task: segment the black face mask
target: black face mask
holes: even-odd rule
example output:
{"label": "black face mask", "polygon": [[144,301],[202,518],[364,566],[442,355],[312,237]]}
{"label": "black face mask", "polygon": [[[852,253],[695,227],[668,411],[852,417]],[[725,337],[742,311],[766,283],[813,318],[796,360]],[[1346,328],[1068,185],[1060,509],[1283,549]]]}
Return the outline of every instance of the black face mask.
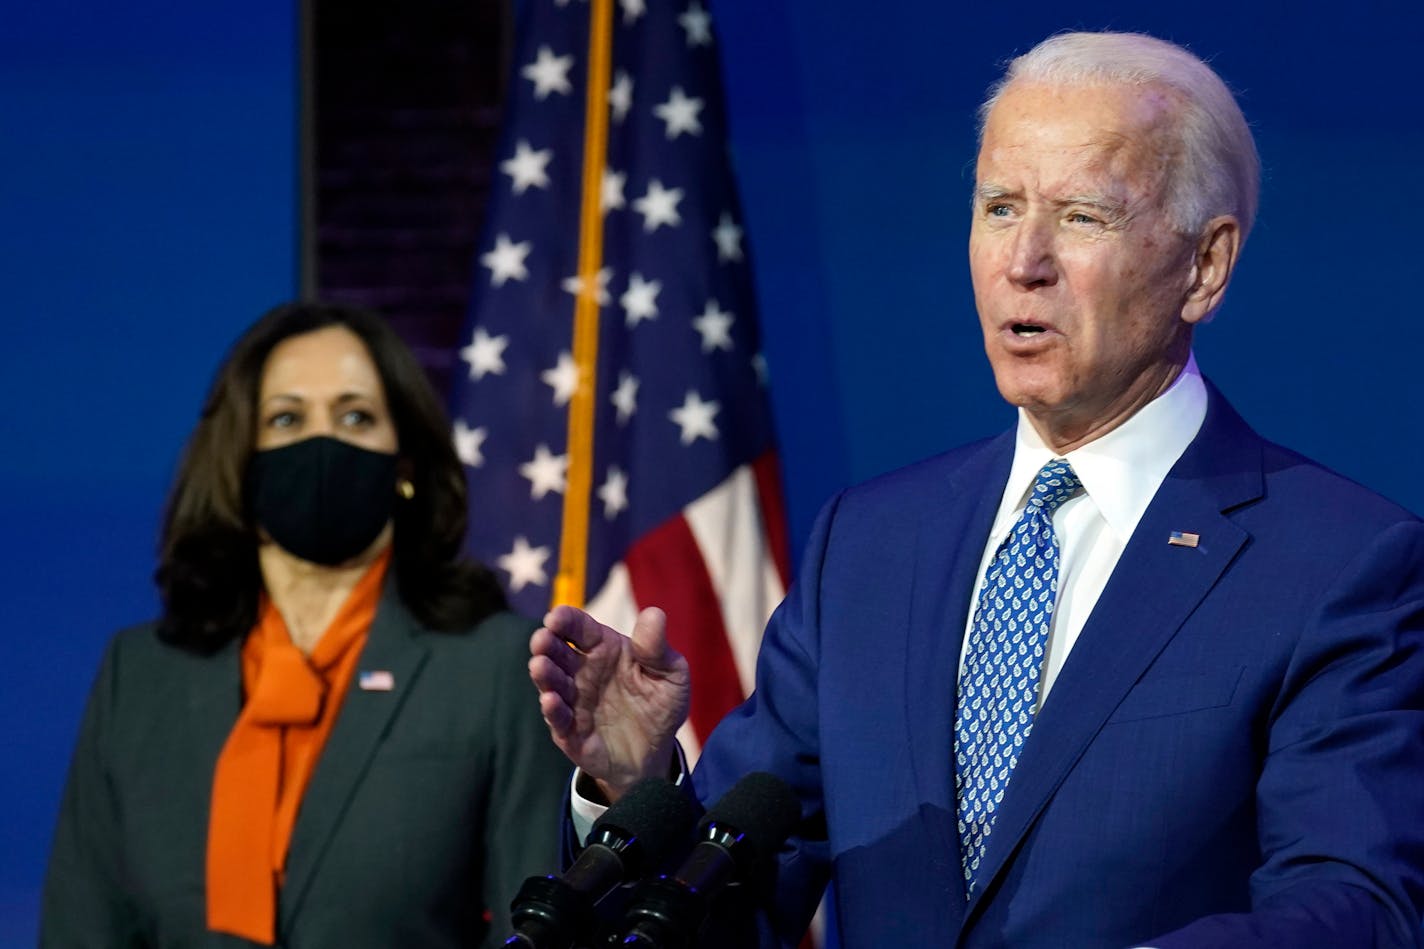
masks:
{"label": "black face mask", "polygon": [[348,561],[370,547],[390,519],[395,501],[396,455],[365,450],[332,437],[317,436],[278,448],[255,452],[248,465],[245,488],[248,512],[279,546],[291,554],[314,563],[332,566]]}

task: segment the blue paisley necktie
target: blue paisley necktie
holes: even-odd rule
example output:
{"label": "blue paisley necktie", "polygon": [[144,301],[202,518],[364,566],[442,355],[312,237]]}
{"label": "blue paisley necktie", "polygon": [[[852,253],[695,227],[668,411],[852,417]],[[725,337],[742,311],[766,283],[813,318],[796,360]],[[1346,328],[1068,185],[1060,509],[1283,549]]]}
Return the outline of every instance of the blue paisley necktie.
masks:
{"label": "blue paisley necktie", "polygon": [[1058,582],[1059,546],[1052,524],[1052,512],[1076,491],[1080,483],[1066,459],[1053,459],[1039,471],[1025,508],[989,564],[969,634],[969,643],[959,680],[954,742],[958,821],[966,896],[972,894],[978,869],[988,844],[996,811],[1033,724]]}

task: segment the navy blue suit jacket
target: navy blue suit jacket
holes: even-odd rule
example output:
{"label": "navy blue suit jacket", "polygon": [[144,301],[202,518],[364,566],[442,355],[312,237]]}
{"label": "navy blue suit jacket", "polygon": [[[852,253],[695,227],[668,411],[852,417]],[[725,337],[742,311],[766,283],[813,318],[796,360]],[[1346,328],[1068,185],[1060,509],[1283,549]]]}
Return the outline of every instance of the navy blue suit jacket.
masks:
{"label": "navy blue suit jacket", "polygon": [[[714,799],[748,770],[771,770],[797,789],[807,821],[785,855],[768,927],[787,943],[804,927],[826,878],[833,875],[840,926],[847,949],[882,946],[1047,949],[1086,947],[1417,946],[1424,866],[1424,526],[1415,516],[1303,458],[1262,440],[1213,389],[1205,424],[1148,507],[1041,711],[1000,807],[976,896],[964,899],[956,828],[951,730],[962,636],[982,553],[1013,457],[1013,433],[966,447],[847,491],[828,505],[818,520],[797,582],[769,625],[760,655],[756,693],[710,737],[694,779],[704,800]],[[1173,530],[1199,534],[1196,548],[1167,544]]]}

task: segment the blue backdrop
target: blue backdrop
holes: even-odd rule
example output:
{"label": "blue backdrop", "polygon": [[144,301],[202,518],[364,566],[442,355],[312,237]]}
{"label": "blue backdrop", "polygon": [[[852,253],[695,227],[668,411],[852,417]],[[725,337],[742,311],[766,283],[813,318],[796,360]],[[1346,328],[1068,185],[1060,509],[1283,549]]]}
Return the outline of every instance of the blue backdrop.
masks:
{"label": "blue backdrop", "polygon": [[[1424,466],[1411,321],[1424,268],[1424,196],[1416,181],[1424,150],[1418,55],[1424,48],[1424,8],[1359,2],[1325,15],[1283,17],[1278,4],[1239,3],[1209,19],[1200,8],[1139,12],[1135,3],[1025,1],[989,11],[933,2],[825,0],[714,4],[723,47],[733,139],[754,255],[796,547],[819,505],[838,487],[1007,425],[980,347],[965,262],[975,105],[1003,59],[1059,28],[1143,29],[1184,43],[1211,61],[1236,89],[1256,130],[1266,172],[1261,216],[1222,312],[1198,337],[1199,362],[1258,429],[1419,510],[1407,473]],[[217,359],[244,324],[296,290],[295,15],[292,3],[57,0],[43,7],[4,10],[0,39],[0,303],[7,344],[0,348],[0,511],[4,522],[0,784],[0,946],[33,944],[35,906],[59,791],[84,695],[108,634],[154,613],[151,575],[157,517],[178,451]]]}

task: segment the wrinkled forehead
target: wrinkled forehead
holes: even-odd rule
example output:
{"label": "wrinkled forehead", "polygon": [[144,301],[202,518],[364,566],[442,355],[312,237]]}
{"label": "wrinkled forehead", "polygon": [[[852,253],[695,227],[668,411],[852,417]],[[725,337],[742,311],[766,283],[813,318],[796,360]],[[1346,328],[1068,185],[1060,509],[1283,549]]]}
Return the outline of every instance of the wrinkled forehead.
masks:
{"label": "wrinkled forehead", "polygon": [[977,186],[1013,187],[1005,178],[1030,179],[1027,184],[1045,186],[1066,178],[1081,186],[1081,179],[1101,179],[1104,186],[1117,182],[1140,192],[1162,189],[1181,147],[1177,119],[1180,105],[1174,93],[1160,86],[1113,83],[1052,84],[1019,80],[1006,87],[986,118],[976,169]]}

